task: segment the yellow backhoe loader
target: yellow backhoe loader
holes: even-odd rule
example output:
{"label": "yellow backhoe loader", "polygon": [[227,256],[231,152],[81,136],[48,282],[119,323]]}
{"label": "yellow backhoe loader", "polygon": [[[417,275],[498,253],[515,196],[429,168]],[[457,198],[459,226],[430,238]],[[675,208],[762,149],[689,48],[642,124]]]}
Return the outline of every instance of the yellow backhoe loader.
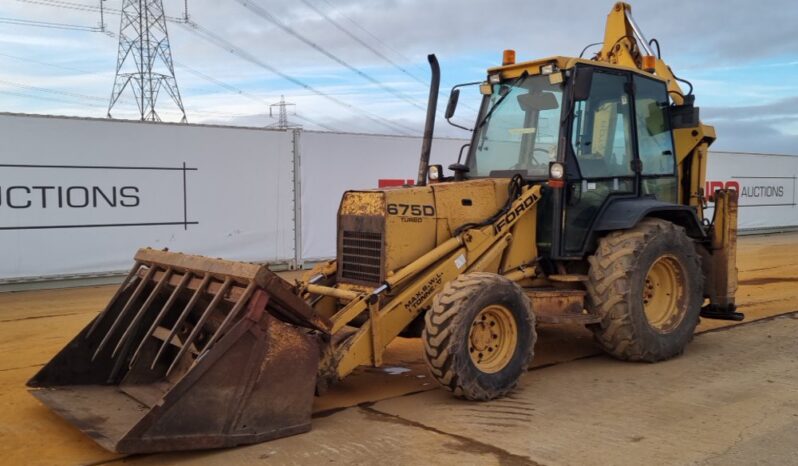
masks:
{"label": "yellow backhoe loader", "polygon": [[[626,3],[617,3],[609,13],[603,46],[592,59],[558,57],[515,63],[514,51],[505,51],[502,66],[489,69],[485,81],[477,84],[483,97],[471,140],[446,178],[441,167],[428,165],[440,75],[436,59],[430,55],[433,77],[417,185],[345,192],[338,211],[337,259],[317,265],[296,283],[288,283],[261,265],[144,249],[137,252],[133,268],[105,310],[27,383],[33,395],[107,448],[126,453],[219,447],[258,442],[310,430],[312,398],[362,365],[380,366],[386,346],[399,335],[421,336],[430,373],[446,389],[468,400],[492,400],[511,391],[533,357],[537,323],[580,323],[591,329],[599,346],[620,360],[655,362],[682,354],[701,316],[741,320],[735,309],[737,196],[735,191],[703,192],[709,146],[715,138],[715,129],[701,123],[692,95],[659,56],[659,43],[645,40]],[[447,120],[454,116],[461,86],[454,86],[446,111]],[[709,198],[715,202],[712,220],[705,216]]]}

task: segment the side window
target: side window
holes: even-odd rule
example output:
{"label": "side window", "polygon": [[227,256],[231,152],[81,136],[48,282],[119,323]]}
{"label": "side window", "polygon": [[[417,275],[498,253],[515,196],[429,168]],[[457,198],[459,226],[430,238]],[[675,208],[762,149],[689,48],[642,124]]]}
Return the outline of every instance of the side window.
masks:
{"label": "side window", "polygon": [[674,148],[667,115],[668,100],[667,89],[665,83],[634,75],[637,136],[639,148],[639,156],[642,163],[643,175],[674,175]]}
{"label": "side window", "polygon": [[584,178],[595,178],[633,176],[631,165],[633,154],[633,146],[631,138],[631,116],[629,97],[625,91],[626,76],[596,71],[593,75],[589,100],[577,102],[575,106],[572,136],[572,146]]}

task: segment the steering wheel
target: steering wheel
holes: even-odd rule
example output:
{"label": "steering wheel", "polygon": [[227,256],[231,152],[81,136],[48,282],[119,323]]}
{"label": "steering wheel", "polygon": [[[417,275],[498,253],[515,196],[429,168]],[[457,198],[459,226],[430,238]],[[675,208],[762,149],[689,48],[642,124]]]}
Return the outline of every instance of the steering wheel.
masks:
{"label": "steering wheel", "polygon": [[537,148],[537,147],[533,150],[533,154],[531,156],[533,162],[538,166],[543,166],[547,164],[542,164],[534,157],[534,152],[543,152],[548,159],[554,159],[556,154],[554,152],[554,146],[547,149],[545,148]]}
{"label": "steering wheel", "polygon": [[[531,160],[533,167],[543,167],[548,165],[541,164],[535,157],[534,154],[536,152],[543,152],[548,158],[552,158],[552,150],[548,149],[540,148],[533,148],[533,153],[528,155]],[[528,168],[525,163],[520,162],[511,167],[514,169],[523,169]]]}

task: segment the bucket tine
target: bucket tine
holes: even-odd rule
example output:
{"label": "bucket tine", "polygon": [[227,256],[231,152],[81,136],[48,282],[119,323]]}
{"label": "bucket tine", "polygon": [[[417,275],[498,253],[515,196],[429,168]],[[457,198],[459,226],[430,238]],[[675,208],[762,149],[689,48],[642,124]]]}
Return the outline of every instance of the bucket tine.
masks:
{"label": "bucket tine", "polygon": [[193,275],[187,271],[179,283],[175,288],[150,327],[144,337],[139,344],[130,361],[130,367],[132,367],[139,355],[148,338],[154,333],[156,329],[173,305],[179,295],[184,289],[191,279]]}
{"label": "bucket tine", "polygon": [[126,277],[117,289],[105,309],[98,315],[85,335],[85,338],[88,339],[104,317],[109,311],[121,294],[138,271],[142,262],[136,261]]}
{"label": "bucket tine", "polygon": [[167,377],[181,358],[189,348],[202,328],[205,322],[215,308],[222,299],[232,283],[232,279],[227,276],[222,286],[204,311],[187,338],[182,344],[180,349],[177,355],[166,372]]}
{"label": "bucket tine", "polygon": [[253,280],[249,285],[231,310],[220,325],[219,327],[206,344],[200,356],[198,356],[195,362],[199,360],[201,356],[208,352],[213,344],[217,339],[226,329],[229,324],[238,314],[247,302],[254,291],[256,287],[256,283]]}
{"label": "bucket tine", "polygon": [[157,267],[151,265],[145,276],[141,281],[123,308],[117,316],[113,323],[99,345],[92,358],[92,362],[95,360],[109,340],[124,316],[132,306],[132,305],[138,298],[154,274]]}
{"label": "bucket tine", "polygon": [[205,275],[197,288],[175,323],[169,334],[167,339],[163,341],[150,367],[151,370],[154,369],[162,354],[165,349],[172,341],[190,312],[209,283],[211,279],[211,275]]}
{"label": "bucket tine", "polygon": [[140,321],[151,306],[153,302],[170,278],[172,274],[172,268],[167,268],[163,275],[135,316],[119,340],[112,353],[112,359],[116,356],[119,350],[125,342],[137,329]]}

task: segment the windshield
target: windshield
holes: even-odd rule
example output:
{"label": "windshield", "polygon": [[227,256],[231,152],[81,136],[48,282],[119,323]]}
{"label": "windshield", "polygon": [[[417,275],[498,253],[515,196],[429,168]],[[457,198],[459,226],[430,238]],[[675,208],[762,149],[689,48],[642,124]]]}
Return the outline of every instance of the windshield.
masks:
{"label": "windshield", "polygon": [[486,112],[487,117],[476,130],[476,146],[468,163],[471,176],[490,176],[495,171],[514,170],[525,171],[527,176],[544,178],[548,176],[548,162],[556,160],[562,101],[562,86],[550,84],[548,76],[528,76],[517,80],[493,85]]}

